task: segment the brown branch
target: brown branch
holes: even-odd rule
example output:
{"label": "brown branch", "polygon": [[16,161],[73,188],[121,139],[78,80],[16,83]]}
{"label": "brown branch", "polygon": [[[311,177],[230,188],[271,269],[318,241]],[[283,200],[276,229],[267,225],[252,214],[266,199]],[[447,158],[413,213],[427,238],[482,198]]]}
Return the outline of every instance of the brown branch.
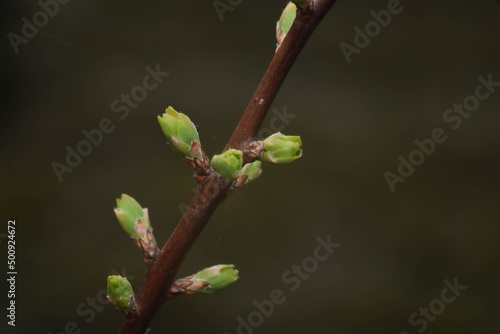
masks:
{"label": "brown branch", "polygon": [[252,98],[227,145],[226,150],[230,148],[240,149],[251,141],[256,135],[279,89],[303,47],[324,16],[337,0],[314,0],[313,12],[303,13],[299,11],[291,29],[276,53]]}
{"label": "brown branch", "polygon": [[[142,286],[136,299],[137,311],[137,317],[124,321],[119,334],[144,334],[155,314],[167,298],[170,288],[174,282],[175,276],[187,253],[220,203],[225,199],[230,185],[222,183],[214,174],[205,177],[199,185],[198,190],[191,201],[187,210],[174,231],[156,259],[152,261],[146,272]],[[277,51],[225,149],[233,148],[240,149],[252,141],[259,129],[280,87],[303,47],[312,33],[336,0],[311,0],[311,9],[306,12],[299,10],[296,18],[288,34]]]}

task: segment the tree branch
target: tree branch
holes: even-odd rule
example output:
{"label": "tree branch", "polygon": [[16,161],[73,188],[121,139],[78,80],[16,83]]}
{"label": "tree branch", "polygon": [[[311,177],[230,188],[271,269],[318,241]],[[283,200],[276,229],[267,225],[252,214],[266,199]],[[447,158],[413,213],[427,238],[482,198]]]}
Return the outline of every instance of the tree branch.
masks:
{"label": "tree branch", "polygon": [[314,0],[313,10],[308,13],[297,12],[297,16],[291,28],[283,42],[277,51],[268,68],[227,145],[225,149],[233,148],[240,149],[251,141],[256,135],[279,89],[302,49],[317,26],[336,0]]}
{"label": "tree branch", "polygon": [[[226,198],[229,185],[220,183],[216,177],[209,175],[200,184],[187,210],[174,231],[156,259],[152,261],[146,272],[142,286],[136,299],[137,311],[137,317],[132,319],[125,319],[119,334],[144,334],[155,314],[167,298],[170,288],[174,282],[175,276],[187,253],[220,203]],[[321,20],[337,0],[312,0],[308,12],[297,10],[297,16],[288,34],[277,51],[227,145],[225,150],[230,148],[241,149],[254,139],[280,87],[303,47]]]}

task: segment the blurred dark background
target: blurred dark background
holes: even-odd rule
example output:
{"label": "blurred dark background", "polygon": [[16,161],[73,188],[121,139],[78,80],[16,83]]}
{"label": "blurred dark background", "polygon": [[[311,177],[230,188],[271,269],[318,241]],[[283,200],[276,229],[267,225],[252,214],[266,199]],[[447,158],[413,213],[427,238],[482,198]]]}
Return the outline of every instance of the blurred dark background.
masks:
{"label": "blurred dark background", "polygon": [[[241,279],[234,286],[216,296],[181,297],[165,304],[152,323],[153,333],[237,333],[238,317],[246,318],[256,310],[253,301],[264,301],[275,288],[283,291],[287,299],[253,333],[416,333],[423,325],[411,326],[407,318],[441,297],[445,279],[468,287],[424,328],[426,333],[498,333],[499,283],[500,87],[455,131],[442,119],[445,111],[474,93],[480,75],[500,81],[500,4],[496,1],[403,1],[403,9],[348,65],[338,45],[343,41],[353,45],[354,29],[374,20],[369,11],[387,9],[387,1],[338,1],[309,41],[281,89],[263,126],[269,128],[278,111],[294,115],[282,132],[301,135],[305,156],[291,165],[265,166],[261,179],[228,199],[217,211],[180,269],[179,277],[217,263],[236,263]],[[121,323],[121,313],[99,302],[108,276],[115,270],[130,275],[133,286],[138,289],[145,270],[141,254],[119,227],[113,213],[116,198],[127,192],[149,209],[157,241],[163,245],[181,217],[179,206],[189,202],[195,185],[190,168],[168,146],[155,118],[169,105],[188,114],[197,124],[205,151],[213,155],[223,149],[273,55],[275,46],[275,25],[285,1],[243,1],[224,13],[221,21],[211,1],[72,1],[60,6],[59,12],[15,53],[7,34],[21,34],[23,16],[31,20],[41,7],[36,1],[12,1],[2,6],[2,44],[1,183],[2,222],[1,257],[5,274],[7,219],[17,219],[17,327],[9,327],[3,311],[1,333],[69,333],[74,325],[77,333],[116,333]],[[392,193],[383,175],[387,171],[397,173],[399,154],[407,158],[416,147],[413,141],[427,139],[435,128],[443,128],[448,138]],[[65,163],[67,144],[74,149],[85,138],[81,131],[96,129],[103,118],[109,118],[115,127],[60,183],[52,167],[54,161]],[[141,84],[148,66],[157,67],[170,74],[123,120],[111,108],[112,102]],[[281,276],[313,254],[318,236],[342,245],[292,292]],[[5,279],[2,279],[2,310],[7,307]],[[87,304],[96,298],[94,309]]]}

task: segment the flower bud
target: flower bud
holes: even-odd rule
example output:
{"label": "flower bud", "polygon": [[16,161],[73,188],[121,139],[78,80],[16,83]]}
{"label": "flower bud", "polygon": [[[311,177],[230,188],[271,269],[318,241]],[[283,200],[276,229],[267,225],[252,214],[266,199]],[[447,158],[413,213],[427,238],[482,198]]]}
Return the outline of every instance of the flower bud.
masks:
{"label": "flower bud", "polygon": [[158,120],[160,125],[170,144],[180,153],[187,158],[202,157],[201,150],[197,149],[191,150],[193,143],[198,143],[193,146],[199,148],[201,144],[200,143],[199,136],[195,126],[188,116],[182,113],[179,113],[169,106],[161,117],[158,115]]}
{"label": "flower bud", "polygon": [[[142,208],[138,202],[133,198],[123,193],[121,198],[117,200],[117,207],[114,211],[119,222],[122,227],[128,235],[135,239],[144,238],[147,230],[151,231],[152,229],[150,224],[148,212],[147,208]],[[139,219],[142,224],[137,224]]]}
{"label": "flower bud", "polygon": [[214,170],[225,179],[228,181],[232,181],[238,177],[243,163],[243,155],[241,151],[237,150],[231,149],[219,155],[215,155],[212,159],[211,163]]}
{"label": "flower bud", "polygon": [[107,277],[107,290],[108,294],[107,298],[112,304],[125,311],[132,310],[135,306],[134,295],[133,290],[131,285],[127,279],[121,276],[117,275],[112,275]]}
{"label": "flower bud", "polygon": [[289,163],[301,157],[302,155],[302,151],[300,148],[302,143],[299,136],[286,136],[278,132],[265,139],[262,143],[265,150],[262,154],[261,159],[265,161],[276,163]]}
{"label": "flower bud", "polygon": [[260,161],[254,161],[254,162],[246,164],[241,170],[240,174],[241,176],[245,175],[249,175],[245,183],[246,184],[247,184],[259,178],[262,172],[262,167],[261,169],[262,162]]}
{"label": "flower bud", "polygon": [[283,11],[281,17],[277,23],[276,30],[277,44],[279,49],[279,47],[286,36],[292,25],[296,17],[296,12],[297,8],[295,4],[290,1]]}
{"label": "flower bud", "polygon": [[[234,265],[217,265],[205,269],[197,273],[192,279],[195,283],[187,289],[194,290],[200,285],[207,285],[202,283],[208,282],[210,284],[198,291],[205,294],[212,294],[225,288],[229,286],[235,282],[239,279],[238,275],[239,271],[234,268]],[[200,281],[197,285],[196,281]]]}

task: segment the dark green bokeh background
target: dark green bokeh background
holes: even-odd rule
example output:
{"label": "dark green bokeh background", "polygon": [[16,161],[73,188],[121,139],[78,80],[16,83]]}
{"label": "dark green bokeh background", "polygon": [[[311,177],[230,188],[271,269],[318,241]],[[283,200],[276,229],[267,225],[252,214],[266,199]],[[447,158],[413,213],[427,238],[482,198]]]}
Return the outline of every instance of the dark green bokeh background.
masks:
{"label": "dark green bokeh background", "polygon": [[[153,323],[153,333],[236,333],[238,315],[245,318],[254,310],[253,301],[267,299],[272,289],[282,289],[288,298],[254,333],[417,333],[408,323],[408,316],[440,296],[444,280],[456,278],[469,288],[427,327],[426,333],[499,333],[499,236],[500,88],[455,132],[441,119],[444,111],[474,92],[479,74],[500,81],[500,5],[494,1],[404,1],[404,10],[348,65],[338,47],[341,40],[352,44],[355,26],[363,27],[371,19],[370,10],[385,9],[387,1],[339,1],[310,39],[272,106],[297,116],[283,131],[303,137],[304,157],[292,165],[266,166],[260,180],[228,199],[215,214],[183,264],[179,276],[188,275],[204,267],[219,263],[235,263],[242,277],[236,285],[216,296],[183,297],[164,305]],[[157,241],[163,245],[181,216],[178,206],[189,201],[195,184],[190,169],[167,145],[155,118],[169,105],[188,114],[197,124],[205,150],[213,155],[223,149],[273,55],[275,45],[274,28],[285,1],[244,1],[220,21],[210,1],[70,1],[45,28],[15,55],[6,34],[21,31],[20,17],[31,17],[39,8],[35,1],[12,1],[2,9],[3,110],[0,123],[2,234],[8,218],[17,220],[17,328],[7,328],[3,310],[2,333],[60,333],[71,320],[85,333],[116,333],[121,321],[121,314],[108,305],[91,320],[76,313],[77,308],[104,288],[112,268],[136,276],[131,282],[137,290],[145,269],[141,255],[119,227],[112,210],[121,192],[130,194],[149,209]],[[413,140],[428,138],[435,127],[445,128],[448,139],[392,194],[382,174],[387,170],[396,172],[398,155],[407,156],[415,147]],[[112,119],[117,128],[59,184],[50,163],[64,161],[66,144],[75,148],[85,130],[94,129],[104,117]],[[110,109],[111,102],[141,83],[147,66],[158,65],[171,75],[122,121]],[[280,279],[284,272],[313,254],[317,238],[329,235],[342,246],[293,292]],[[6,262],[6,239],[1,240],[1,264]],[[6,306],[5,279],[2,279],[2,311]]]}

